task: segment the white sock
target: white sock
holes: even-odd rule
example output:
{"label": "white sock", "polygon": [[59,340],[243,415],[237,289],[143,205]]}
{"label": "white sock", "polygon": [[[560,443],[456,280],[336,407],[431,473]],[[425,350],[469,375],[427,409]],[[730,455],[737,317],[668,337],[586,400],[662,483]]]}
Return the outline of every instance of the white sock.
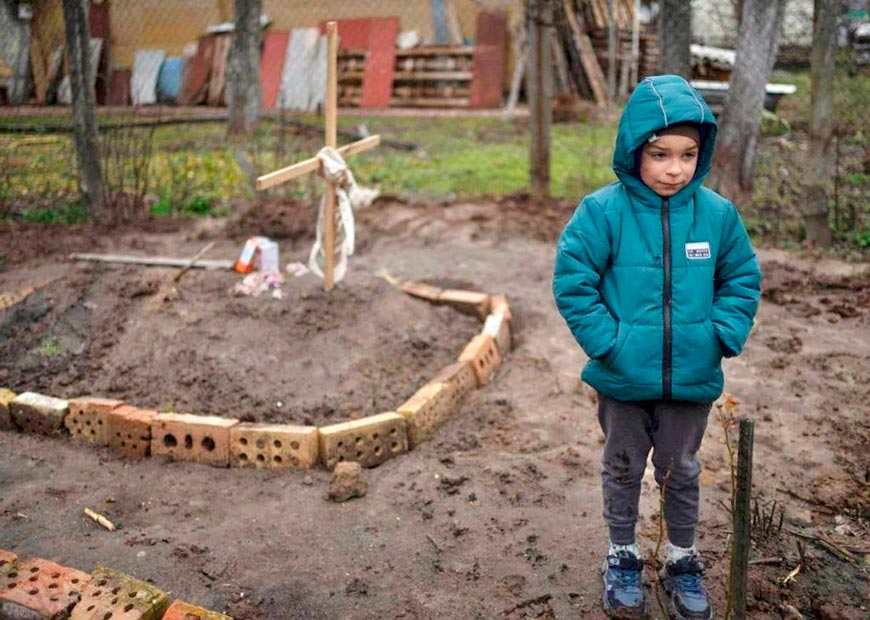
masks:
{"label": "white sock", "polygon": [[636,558],[639,557],[639,547],[637,543],[635,543],[628,545],[618,545],[611,542],[609,544],[608,556],[616,556],[620,552],[628,552],[634,555]]}
{"label": "white sock", "polygon": [[687,548],[674,545],[669,542],[666,545],[666,550],[669,563],[674,563],[685,557],[690,557],[699,554],[695,545]]}

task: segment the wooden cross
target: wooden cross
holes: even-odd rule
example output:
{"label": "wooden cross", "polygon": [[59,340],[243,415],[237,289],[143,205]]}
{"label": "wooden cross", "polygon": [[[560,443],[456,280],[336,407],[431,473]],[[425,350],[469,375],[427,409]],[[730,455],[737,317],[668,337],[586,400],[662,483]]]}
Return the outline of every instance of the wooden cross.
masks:
{"label": "wooden cross", "polygon": [[[328,54],[325,111],[325,146],[334,148],[337,144],[337,55],[338,39],[336,22],[332,21],[327,23]],[[324,274],[324,288],[329,292],[334,286],[335,248],[335,214],[336,192],[335,183],[327,179],[323,247],[325,257]],[[318,158],[314,157],[258,177],[256,183],[257,191],[278,185],[300,176],[320,170],[322,164]],[[335,149],[344,158],[370,149],[380,145],[380,135],[374,135]]]}

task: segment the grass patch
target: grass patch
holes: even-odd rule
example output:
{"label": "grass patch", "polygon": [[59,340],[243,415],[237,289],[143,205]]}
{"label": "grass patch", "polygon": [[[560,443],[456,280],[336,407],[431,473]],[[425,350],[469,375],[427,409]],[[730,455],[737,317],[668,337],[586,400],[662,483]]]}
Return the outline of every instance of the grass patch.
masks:
{"label": "grass patch", "polygon": [[58,356],[63,352],[57,339],[50,336],[48,336],[42,339],[35,350],[37,356],[45,358],[53,358]]}

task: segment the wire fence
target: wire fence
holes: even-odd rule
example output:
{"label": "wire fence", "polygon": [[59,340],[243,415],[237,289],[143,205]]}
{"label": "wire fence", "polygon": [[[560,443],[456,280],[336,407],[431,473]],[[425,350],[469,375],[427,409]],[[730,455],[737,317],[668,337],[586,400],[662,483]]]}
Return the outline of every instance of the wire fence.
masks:
{"label": "wire fence", "polygon": [[[380,186],[383,192],[422,200],[509,194],[529,190],[529,121],[523,104],[528,19],[524,0],[262,0],[261,74],[263,115],[259,130],[245,139],[227,140],[226,124],[227,64],[233,37],[233,0],[82,0],[87,4],[93,87],[96,95],[100,161],[105,194],[119,215],[221,213],[255,197],[252,181],[260,174],[312,155],[322,144],[326,54],[323,31],[326,20],[339,20],[339,143],[379,131],[386,144],[352,162],[358,181]],[[70,0],[0,0],[0,217],[36,221],[73,221],[90,216],[79,202],[64,7]],[[552,194],[574,199],[614,178],[609,163],[619,110],[606,112],[595,100],[594,80],[612,81],[617,101],[625,99],[637,79],[658,72],[657,3],[646,1],[571,0],[552,3],[555,11],[550,49],[554,123],[551,140]],[[833,218],[844,229],[867,235],[868,176],[866,91],[870,38],[859,26],[870,19],[854,1],[840,23],[835,112],[837,161]],[[764,119],[763,133],[801,136],[808,123],[809,52],[812,41],[812,1],[793,0],[784,14],[778,68],[771,81],[796,85],[795,94],[768,97],[768,106],[781,120]],[[732,2],[692,1],[693,78],[726,83],[733,67],[738,24]],[[795,236],[783,191],[781,170],[792,165],[782,142],[763,147],[759,160],[760,188],[751,213],[759,234]],[[295,197],[315,201],[319,186],[308,178],[268,191],[267,198]],[[715,108],[722,93],[704,92]],[[609,41],[611,22],[615,24],[615,47]],[[580,51],[593,53],[595,70]],[[505,114],[516,96],[519,106]],[[789,195],[799,202],[797,186]]]}

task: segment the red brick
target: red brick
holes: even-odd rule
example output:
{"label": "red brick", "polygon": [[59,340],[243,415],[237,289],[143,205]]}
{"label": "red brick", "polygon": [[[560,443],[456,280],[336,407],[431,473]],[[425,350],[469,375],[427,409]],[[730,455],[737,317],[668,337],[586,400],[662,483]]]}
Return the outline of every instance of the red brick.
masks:
{"label": "red brick", "polygon": [[490,336],[479,335],[472,338],[460,356],[459,361],[470,362],[474,371],[477,381],[478,386],[481,387],[487,383],[495,369],[500,365],[501,359],[494,339]]}
{"label": "red brick", "polygon": [[194,606],[179,600],[175,600],[167,610],[163,616],[162,620],[233,620],[232,618],[223,614]]}
{"label": "red brick", "polygon": [[156,415],[157,411],[139,409],[129,405],[123,405],[107,413],[108,444],[115,453],[126,458],[139,459],[151,456],[151,426]]}
{"label": "red brick", "polygon": [[74,439],[79,439],[102,446],[108,445],[108,433],[107,414],[114,409],[122,405],[123,401],[94,397],[83,397],[68,400],[69,412],[65,419],[65,425]]}
{"label": "red brick", "polygon": [[211,416],[200,416],[188,414],[158,414],[153,420],[151,430],[151,455],[160,455],[182,460],[192,461],[222,467],[229,467],[230,428],[238,424],[238,420]]}
{"label": "red brick", "polygon": [[82,591],[91,580],[91,576],[84,572],[62,566],[43,559],[35,558],[18,565],[15,569],[9,572],[0,572],[0,617],[31,617],[36,614],[41,618],[65,617],[70,608],[77,602]]}
{"label": "red brick", "polygon": [[64,427],[64,420],[68,412],[68,401],[32,392],[24,392],[10,402],[10,413],[13,420],[23,431],[50,436],[56,436],[62,434]]}
{"label": "red brick", "polygon": [[316,464],[319,456],[318,431],[316,427],[293,425],[273,425],[244,423],[230,428],[230,458],[232,467],[251,467],[276,469],[290,467],[309,468]]}
{"label": "red brick", "polygon": [[395,456],[408,450],[406,423],[402,417],[394,412],[388,412],[352,421],[320,427],[319,431],[321,460],[328,468],[332,468],[339,462],[356,462],[365,467],[372,467],[378,465]]}
{"label": "red brick", "polygon": [[152,585],[115,570],[97,566],[94,570],[91,580],[82,593],[81,599],[71,612],[70,620],[160,620],[169,604],[169,598],[167,594]]}
{"label": "red brick", "polygon": [[0,430],[10,430],[14,429],[14,426],[10,412],[10,404],[15,398],[17,396],[15,392],[5,388],[0,388]]}
{"label": "red brick", "polygon": [[0,569],[5,566],[17,563],[18,556],[11,552],[0,549]]}

